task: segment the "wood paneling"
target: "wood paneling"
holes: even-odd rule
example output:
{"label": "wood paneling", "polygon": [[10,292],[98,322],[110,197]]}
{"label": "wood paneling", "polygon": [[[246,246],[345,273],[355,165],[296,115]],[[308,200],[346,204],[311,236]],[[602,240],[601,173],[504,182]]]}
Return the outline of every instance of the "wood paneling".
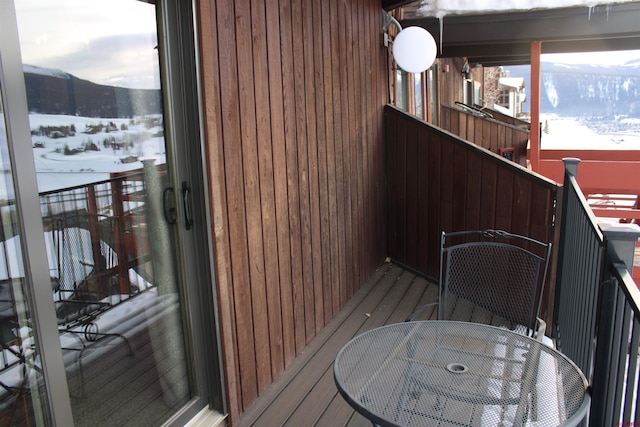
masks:
{"label": "wood paneling", "polygon": [[[440,129],[416,119],[389,105],[385,113],[387,146],[388,254],[395,260],[433,278],[437,278],[439,266],[439,245],[441,232],[494,228],[524,235],[546,242],[555,242],[555,203],[558,191],[557,184],[518,165]],[[553,280],[547,280],[541,314],[549,323],[552,312]]]}
{"label": "wood paneling", "polygon": [[199,1],[200,48],[213,240],[215,244],[216,281],[228,408],[232,425],[239,416],[344,305],[386,255],[385,211],[383,107],[386,101],[386,53],[380,41],[382,25],[379,2],[371,0],[273,0]]}
{"label": "wood paneling", "polygon": [[[442,105],[454,105],[456,101],[464,101],[464,76],[461,72],[464,66],[464,58],[438,58],[437,63],[437,73],[436,77],[437,83],[438,112],[439,122],[433,123],[439,126],[443,126],[441,122],[443,118],[441,109]],[[448,66],[448,71],[446,71]]]}
{"label": "wood paneling", "polygon": [[498,154],[501,148],[514,147],[516,150],[516,159],[519,164],[526,166],[527,145],[529,140],[530,134],[528,130],[521,127],[503,122],[495,119],[483,118],[454,107],[442,104],[441,109],[442,118],[440,126],[444,129],[464,139],[474,143],[479,146]]}

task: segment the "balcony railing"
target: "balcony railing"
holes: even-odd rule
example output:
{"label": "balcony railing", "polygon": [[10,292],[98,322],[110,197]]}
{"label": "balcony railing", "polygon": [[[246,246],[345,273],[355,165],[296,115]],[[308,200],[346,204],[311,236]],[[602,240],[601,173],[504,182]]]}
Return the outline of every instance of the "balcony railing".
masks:
{"label": "balcony railing", "polygon": [[589,378],[592,371],[593,354],[594,348],[592,343],[595,336],[598,294],[602,281],[606,242],[598,223],[576,181],[575,170],[568,170],[565,177],[560,241],[558,259],[558,267],[554,321],[554,332],[558,348],[575,362]]}
{"label": "balcony railing", "polygon": [[[51,273],[54,289],[69,292],[80,287],[97,283],[90,291],[95,298],[99,300],[118,294],[122,299],[150,288],[154,282],[151,271],[143,266],[148,261],[149,247],[144,201],[145,189],[142,170],[133,172],[112,174],[111,179],[76,187],[41,193],[40,200]],[[129,274],[132,268],[135,274]]]}
{"label": "balcony railing", "polygon": [[591,413],[591,425],[638,425],[640,418],[640,410],[638,389],[639,370],[638,358],[640,343],[640,292],[624,264],[610,260],[605,271],[605,279],[602,284],[593,380],[593,403]]}
{"label": "balcony railing", "polygon": [[640,419],[640,407],[638,399],[638,358],[640,342],[640,293],[627,267],[632,265],[634,248],[639,233],[632,227],[622,231],[606,226],[603,232],[576,180],[577,166],[576,159],[566,159],[562,230],[554,333],[558,348],[578,364],[590,380],[592,387],[592,405],[589,425],[636,425]]}

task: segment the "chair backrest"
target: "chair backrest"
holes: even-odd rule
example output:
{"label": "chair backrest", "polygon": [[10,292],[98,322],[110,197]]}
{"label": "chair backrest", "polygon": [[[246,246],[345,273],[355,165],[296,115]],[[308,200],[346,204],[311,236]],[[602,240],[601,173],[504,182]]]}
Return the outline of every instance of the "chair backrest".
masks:
{"label": "chair backrest", "polygon": [[527,328],[530,334],[534,331],[541,301],[551,248],[551,244],[499,230],[481,230],[443,233],[441,237],[440,264],[440,292],[439,319],[451,319],[451,308],[449,303],[455,298],[466,300],[476,307],[481,307],[504,319],[512,326],[521,325]]}

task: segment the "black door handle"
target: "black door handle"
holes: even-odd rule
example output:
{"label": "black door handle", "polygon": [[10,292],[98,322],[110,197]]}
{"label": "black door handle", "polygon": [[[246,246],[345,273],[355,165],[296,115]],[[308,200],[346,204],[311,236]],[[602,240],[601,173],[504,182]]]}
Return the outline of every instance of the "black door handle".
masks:
{"label": "black door handle", "polygon": [[185,226],[186,230],[190,230],[192,226],[193,222],[191,214],[191,206],[190,204],[191,190],[186,181],[182,181],[182,193],[183,205],[185,220]]}

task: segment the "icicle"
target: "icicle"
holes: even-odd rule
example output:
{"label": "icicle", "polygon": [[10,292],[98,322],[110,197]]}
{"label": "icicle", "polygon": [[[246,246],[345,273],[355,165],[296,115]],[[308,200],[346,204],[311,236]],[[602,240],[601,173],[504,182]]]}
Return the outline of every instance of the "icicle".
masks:
{"label": "icicle", "polygon": [[444,54],[443,53],[443,28],[444,12],[439,11],[436,16],[439,22],[439,45],[440,55]]}
{"label": "icicle", "polygon": [[588,9],[588,18],[589,22],[591,20],[591,16],[593,8],[593,6],[589,6]]}

